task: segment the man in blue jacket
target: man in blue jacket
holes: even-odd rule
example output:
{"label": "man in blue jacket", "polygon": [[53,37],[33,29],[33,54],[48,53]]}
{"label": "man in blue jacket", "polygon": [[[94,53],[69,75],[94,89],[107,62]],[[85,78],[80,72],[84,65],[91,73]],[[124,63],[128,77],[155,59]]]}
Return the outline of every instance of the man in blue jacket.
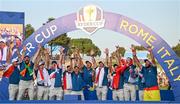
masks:
{"label": "man in blue jacket", "polygon": [[16,52],[18,52],[18,56],[20,61],[20,77],[19,88],[17,100],[21,100],[23,99],[23,95],[26,89],[28,89],[28,93],[30,101],[31,100],[33,100],[34,96],[34,82],[33,84],[34,77],[33,79],[34,71],[34,63],[38,55],[41,48],[40,44],[38,47],[38,49],[32,60],[33,61],[31,61],[29,56],[27,54],[25,57],[26,47],[23,48],[23,52],[22,56],[21,56],[19,51]]}
{"label": "man in blue jacket", "polygon": [[80,68],[77,66],[74,67],[74,72],[73,70],[71,77],[72,75],[72,93],[70,94],[75,95],[81,95],[81,100],[84,100],[83,89],[85,85],[85,83],[83,79],[83,75],[84,74],[80,73]]}

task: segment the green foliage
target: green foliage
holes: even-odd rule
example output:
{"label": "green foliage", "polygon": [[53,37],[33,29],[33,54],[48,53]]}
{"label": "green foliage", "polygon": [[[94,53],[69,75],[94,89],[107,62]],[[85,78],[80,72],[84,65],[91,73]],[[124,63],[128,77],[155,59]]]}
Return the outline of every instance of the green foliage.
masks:
{"label": "green foliage", "polygon": [[117,52],[123,56],[124,56],[124,55],[126,51],[124,47],[117,47],[119,48],[115,51],[111,53],[111,56],[115,56],[116,52]]}
{"label": "green foliage", "polygon": [[27,24],[25,27],[25,39],[29,37],[35,30],[32,26],[31,24]]}
{"label": "green foliage", "polygon": [[93,55],[98,56],[96,55],[100,56],[101,54],[101,52],[99,48],[93,44],[92,40],[85,38],[81,38],[79,39],[73,39],[71,40],[69,45],[70,49],[68,53],[68,54],[72,54],[73,50],[76,48],[78,48],[82,54],[87,54],[85,55],[90,56],[91,49],[92,50],[93,50],[95,54]]}
{"label": "green foliage", "polygon": [[45,24],[50,22],[56,19],[53,17],[49,17],[47,21],[45,21],[47,22],[42,24],[45,25]]}
{"label": "green foliage", "polygon": [[180,57],[180,44],[179,42],[176,46],[172,47],[172,48],[179,57]]}
{"label": "green foliage", "polygon": [[143,51],[147,49],[142,46],[135,46],[135,49],[139,51]]}
{"label": "green foliage", "polygon": [[59,45],[66,47],[67,47],[71,39],[72,38],[68,37],[66,33],[63,34],[52,40],[47,43],[50,45],[56,45],[54,46]]}

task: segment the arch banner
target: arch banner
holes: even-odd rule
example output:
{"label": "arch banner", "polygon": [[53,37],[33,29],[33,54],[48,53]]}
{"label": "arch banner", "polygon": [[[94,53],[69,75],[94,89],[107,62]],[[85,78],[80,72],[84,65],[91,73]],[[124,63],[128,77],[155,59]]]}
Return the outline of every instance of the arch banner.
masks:
{"label": "arch banner", "polygon": [[[26,54],[30,56],[30,57],[34,55],[37,50],[38,46],[38,44],[45,45],[46,43],[64,33],[65,33],[77,30],[77,29],[81,29],[86,32],[90,34],[96,32],[99,28],[103,28],[120,33],[134,40],[140,44],[145,47],[151,46],[153,49],[153,53],[155,57],[166,73],[170,81],[171,86],[173,90],[175,99],[176,101],[180,101],[180,59],[166,42],[157,34],[149,28],[146,26],[134,20],[120,14],[113,13],[109,12],[104,12],[98,8],[90,10],[87,14],[82,11],[88,9],[86,8],[82,8],[84,9],[77,12],[79,13],[74,13],[61,17],[60,17],[53,21],[41,27],[36,31],[27,39],[24,41],[23,46],[27,46],[27,52]],[[94,11],[95,9],[95,14],[91,13],[91,11]],[[22,51],[22,46],[21,49]]]}

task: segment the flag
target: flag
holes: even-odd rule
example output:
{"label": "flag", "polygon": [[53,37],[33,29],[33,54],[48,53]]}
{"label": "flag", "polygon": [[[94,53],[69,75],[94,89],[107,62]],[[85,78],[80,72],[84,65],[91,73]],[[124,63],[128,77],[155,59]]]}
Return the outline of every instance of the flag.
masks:
{"label": "flag", "polygon": [[6,69],[3,75],[3,77],[9,78],[13,72],[14,71],[14,67],[11,63],[11,65],[7,67],[7,71]]}

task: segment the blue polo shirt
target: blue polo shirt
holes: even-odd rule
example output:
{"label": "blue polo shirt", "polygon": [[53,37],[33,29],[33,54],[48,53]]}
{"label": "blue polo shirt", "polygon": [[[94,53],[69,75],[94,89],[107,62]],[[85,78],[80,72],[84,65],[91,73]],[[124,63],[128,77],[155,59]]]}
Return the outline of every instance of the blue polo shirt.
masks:
{"label": "blue polo shirt", "polygon": [[[135,76],[136,72],[135,74],[135,70],[136,66],[134,65],[130,65],[132,66],[127,67],[124,72],[123,75],[124,81],[125,83],[129,83],[130,72],[129,71],[131,68],[133,70],[132,75]],[[133,83],[131,84],[135,84],[137,83]]]}
{"label": "blue polo shirt", "polygon": [[62,79],[61,81],[62,77],[62,69],[59,70],[59,71],[55,73],[56,78],[55,76],[55,82],[54,87],[62,87]]}
{"label": "blue polo shirt", "polygon": [[122,73],[120,76],[119,86],[118,87],[119,89],[123,89],[124,83],[124,81],[123,77],[124,77]]}
{"label": "blue polo shirt", "polygon": [[[20,78],[21,80],[28,81],[33,80],[33,75],[30,76],[29,71],[27,70],[24,77],[22,75]],[[24,70],[25,66],[25,62],[23,61],[24,62],[20,63],[20,71]],[[34,64],[31,60],[30,65],[32,66],[30,66],[33,71],[34,65]]]}
{"label": "blue polo shirt", "polygon": [[72,80],[72,91],[81,91],[82,89],[85,85],[83,78],[83,74],[81,73],[75,74],[75,72],[72,72],[72,76],[71,74]]}
{"label": "blue polo shirt", "polygon": [[151,66],[148,68],[143,66],[142,68],[142,72],[145,79],[145,87],[149,87],[158,86],[157,79],[157,67],[155,66]]}
{"label": "blue polo shirt", "polygon": [[93,82],[92,77],[93,69],[92,68],[88,70],[86,66],[85,65],[82,69],[83,71],[83,75],[84,81],[86,86],[91,86],[92,87],[93,86]]}
{"label": "blue polo shirt", "polygon": [[9,84],[14,84],[18,85],[20,80],[20,72],[18,67],[15,67],[13,72],[9,78]]}

